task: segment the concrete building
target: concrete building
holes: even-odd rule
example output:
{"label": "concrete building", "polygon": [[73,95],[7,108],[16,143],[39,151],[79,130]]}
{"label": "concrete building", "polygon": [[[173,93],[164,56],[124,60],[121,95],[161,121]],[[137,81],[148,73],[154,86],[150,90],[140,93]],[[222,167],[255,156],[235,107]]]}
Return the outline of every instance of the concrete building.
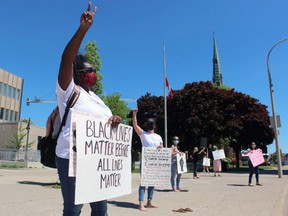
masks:
{"label": "concrete building", "polygon": [[31,144],[29,149],[37,150],[37,145],[40,138],[45,135],[45,128],[30,124],[27,129],[27,122],[20,122],[21,107],[24,82],[24,79],[10,73],[0,68],[0,148],[4,149],[13,143],[13,138],[15,141],[15,134],[19,133],[18,134],[19,138],[21,134],[25,136],[22,140],[22,148],[26,149],[26,144]]}

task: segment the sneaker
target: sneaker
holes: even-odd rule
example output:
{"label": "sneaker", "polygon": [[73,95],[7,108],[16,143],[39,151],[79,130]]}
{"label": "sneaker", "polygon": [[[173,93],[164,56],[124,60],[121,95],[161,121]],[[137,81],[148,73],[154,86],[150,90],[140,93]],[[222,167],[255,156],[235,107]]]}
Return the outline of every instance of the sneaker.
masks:
{"label": "sneaker", "polygon": [[262,186],[262,184],[258,183],[255,184],[258,186]]}
{"label": "sneaker", "polygon": [[253,184],[250,183],[247,185],[253,187]]}

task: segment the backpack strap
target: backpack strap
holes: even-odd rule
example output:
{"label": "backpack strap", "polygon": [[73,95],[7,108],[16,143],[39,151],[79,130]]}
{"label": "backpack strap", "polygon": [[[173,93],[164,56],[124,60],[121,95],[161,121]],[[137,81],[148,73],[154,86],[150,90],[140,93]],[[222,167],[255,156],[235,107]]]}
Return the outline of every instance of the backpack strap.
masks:
{"label": "backpack strap", "polygon": [[63,126],[65,126],[67,118],[70,108],[72,108],[75,104],[80,95],[80,90],[79,86],[75,85],[74,86],[74,87],[70,95],[70,96],[67,101],[64,115],[63,116],[59,130],[56,137],[57,140],[59,136]]}

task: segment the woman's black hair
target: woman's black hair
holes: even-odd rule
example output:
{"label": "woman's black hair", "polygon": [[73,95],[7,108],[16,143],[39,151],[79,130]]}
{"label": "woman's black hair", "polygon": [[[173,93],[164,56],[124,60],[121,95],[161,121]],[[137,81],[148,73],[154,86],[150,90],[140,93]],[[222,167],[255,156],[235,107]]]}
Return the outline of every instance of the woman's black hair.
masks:
{"label": "woman's black hair", "polygon": [[77,71],[79,70],[85,69],[84,63],[88,61],[87,60],[84,55],[80,54],[79,54],[74,58],[73,63],[73,75],[74,81],[76,85],[79,85],[79,75],[82,73]]}

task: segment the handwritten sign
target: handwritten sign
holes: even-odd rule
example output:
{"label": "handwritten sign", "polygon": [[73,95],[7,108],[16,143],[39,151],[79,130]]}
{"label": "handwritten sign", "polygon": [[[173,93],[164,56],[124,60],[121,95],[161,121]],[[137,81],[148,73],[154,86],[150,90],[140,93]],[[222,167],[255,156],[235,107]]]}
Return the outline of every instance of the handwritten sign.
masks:
{"label": "handwritten sign", "polygon": [[248,153],[249,158],[253,166],[254,167],[258,166],[264,163],[265,162],[262,151],[261,149],[257,149],[255,150],[254,150]]}
{"label": "handwritten sign", "polygon": [[182,153],[184,154],[178,154],[176,155],[177,165],[177,173],[179,174],[186,173],[187,171],[186,155],[187,154]]}
{"label": "handwritten sign", "polygon": [[201,137],[200,147],[202,148],[206,148],[207,146],[207,138],[205,137]]}
{"label": "handwritten sign", "polygon": [[76,168],[77,166],[76,176],[75,204],[80,204],[103,200],[120,196],[131,193],[131,153],[132,127],[123,124],[119,124],[118,127],[113,129],[110,124],[107,123],[107,120],[101,120],[98,118],[78,113],[74,113],[76,120],[76,145],[77,153]]}
{"label": "handwritten sign", "polygon": [[141,173],[141,186],[154,186],[160,188],[170,187],[171,169],[171,148],[166,148],[158,149],[150,147],[142,147]]}
{"label": "handwritten sign", "polygon": [[223,149],[219,149],[221,150],[216,150],[212,152],[214,160],[223,159],[225,158],[225,154]]}

